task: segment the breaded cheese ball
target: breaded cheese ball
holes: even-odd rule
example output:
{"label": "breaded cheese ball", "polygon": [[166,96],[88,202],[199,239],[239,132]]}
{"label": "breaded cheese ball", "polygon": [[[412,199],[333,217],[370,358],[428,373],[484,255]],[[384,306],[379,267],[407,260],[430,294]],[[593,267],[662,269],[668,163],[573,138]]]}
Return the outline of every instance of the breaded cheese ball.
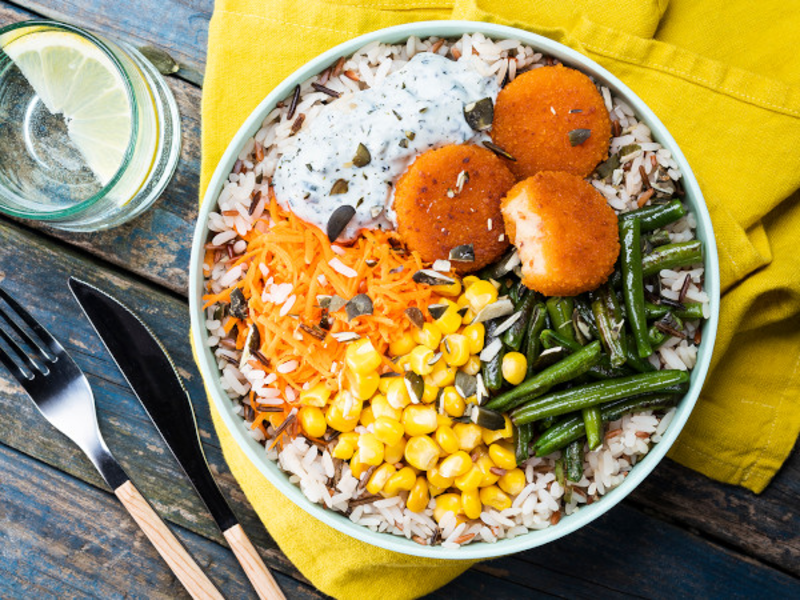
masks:
{"label": "breaded cheese ball", "polygon": [[562,172],[544,171],[515,185],[501,202],[506,231],[512,244],[517,246],[522,264],[523,284],[547,296],[572,296],[595,289],[605,282],[612,272],[620,250],[617,216],[600,193],[581,177]]}
{"label": "breaded cheese ball", "polygon": [[437,259],[448,259],[450,250],[458,245],[474,244],[475,262],[453,262],[453,266],[461,272],[472,272],[497,260],[508,246],[500,209],[500,201],[516,180],[502,160],[489,150],[473,145],[450,145],[421,154],[397,182],[394,199],[399,234],[409,249],[418,251],[424,261],[432,262]]}
{"label": "breaded cheese ball", "polygon": [[510,83],[499,93],[495,106],[491,135],[494,143],[510,153],[517,161],[509,163],[509,167],[520,180],[542,171],[564,171],[581,176],[588,176],[599,163],[607,158],[611,134],[611,121],[602,97],[589,77],[574,69],[557,65],[550,67],[542,67],[523,73]]}

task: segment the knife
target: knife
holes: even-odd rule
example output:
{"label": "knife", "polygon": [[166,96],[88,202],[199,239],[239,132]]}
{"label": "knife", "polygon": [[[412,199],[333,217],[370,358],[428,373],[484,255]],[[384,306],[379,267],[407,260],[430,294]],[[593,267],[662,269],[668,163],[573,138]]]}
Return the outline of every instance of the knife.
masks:
{"label": "knife", "polygon": [[261,599],[285,600],[283,593],[256,551],[218,487],[210,471],[201,445],[191,400],[166,350],[146,325],[128,308],[110,295],[83,281],[70,277],[68,283],[70,290],[164,440],[214,519]]}

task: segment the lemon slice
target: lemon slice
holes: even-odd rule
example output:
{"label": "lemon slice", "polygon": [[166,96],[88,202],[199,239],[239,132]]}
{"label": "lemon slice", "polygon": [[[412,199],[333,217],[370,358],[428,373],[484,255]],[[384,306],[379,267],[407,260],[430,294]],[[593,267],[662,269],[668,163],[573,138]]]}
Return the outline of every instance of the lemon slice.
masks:
{"label": "lemon slice", "polygon": [[18,37],[3,49],[20,70],[46,107],[52,114],[62,114],[66,122],[69,136],[100,183],[105,186],[114,176],[121,165],[130,140],[132,127],[130,102],[122,76],[107,55],[89,41],[75,34],[57,31],[41,31]]}

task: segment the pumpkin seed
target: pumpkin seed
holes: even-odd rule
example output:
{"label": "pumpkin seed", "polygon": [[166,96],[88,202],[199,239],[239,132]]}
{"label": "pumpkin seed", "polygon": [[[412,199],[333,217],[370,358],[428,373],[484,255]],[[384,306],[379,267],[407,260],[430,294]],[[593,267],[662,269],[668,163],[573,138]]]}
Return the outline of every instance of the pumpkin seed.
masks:
{"label": "pumpkin seed", "polygon": [[568,135],[571,146],[575,146],[583,144],[590,137],[591,133],[591,129],[584,129],[575,129],[569,132]]}
{"label": "pumpkin seed", "polygon": [[471,417],[472,422],[485,429],[492,430],[500,430],[505,428],[505,419],[501,413],[488,409],[480,407],[474,407]]}
{"label": "pumpkin seed", "polygon": [[257,327],[254,325],[250,325],[239,364],[240,370],[249,361],[254,352],[260,348],[260,334]]}
{"label": "pumpkin seed", "polygon": [[371,161],[371,155],[369,151],[363,143],[359,143],[355,154],[352,160],[353,165],[360,168],[368,165]]}
{"label": "pumpkin seed", "polygon": [[505,150],[491,142],[487,141],[482,142],[485,147],[493,152],[498,155],[506,159],[511,161],[516,162],[516,159],[509,153]]}
{"label": "pumpkin seed", "polygon": [[332,313],[337,311],[347,304],[347,300],[337,295],[333,295],[330,299],[328,306],[328,311]]}
{"label": "pumpkin seed", "polygon": [[417,283],[434,286],[443,285],[452,285],[456,282],[451,278],[446,276],[431,269],[423,269],[414,273],[412,279]]}
{"label": "pumpkin seed", "polygon": [[596,168],[596,172],[598,176],[602,179],[604,179],[611,175],[620,165],[620,158],[618,154],[614,154]]}
{"label": "pumpkin seed", "polygon": [[429,313],[434,320],[439,319],[443,315],[444,315],[448,308],[449,304],[430,304],[428,308]]}
{"label": "pumpkin seed", "polygon": [[506,297],[494,302],[486,306],[478,312],[473,321],[473,323],[479,323],[497,318],[503,317],[509,315],[514,312],[514,306],[512,301]]}
{"label": "pumpkin seed", "polygon": [[421,310],[417,307],[408,307],[404,312],[407,317],[411,322],[411,323],[419,329],[423,328],[425,321],[424,316]]}
{"label": "pumpkin seed", "polygon": [[489,128],[492,125],[494,110],[492,99],[487,97],[472,103],[465,105],[463,112],[465,119],[471,128],[476,131],[482,131]]}
{"label": "pumpkin seed", "polygon": [[424,382],[423,377],[412,371],[407,371],[404,376],[404,382],[412,403],[417,404],[421,402],[424,392]]}
{"label": "pumpkin seed", "polygon": [[347,181],[343,179],[337,179],[334,183],[328,195],[338,195],[342,194],[347,193],[349,189],[349,185]]}
{"label": "pumpkin seed", "polygon": [[231,303],[230,301],[230,314],[238,319],[245,319],[248,315],[248,304],[241,289],[236,287],[230,294]]}
{"label": "pumpkin seed", "polygon": [[373,305],[372,301],[367,294],[362,293],[355,296],[344,305],[348,320],[352,320],[360,316],[373,314]]}
{"label": "pumpkin seed", "polygon": [[341,343],[345,343],[354,341],[360,339],[360,335],[354,332],[344,331],[346,332],[341,332],[331,333],[331,336],[337,341]]}
{"label": "pumpkin seed", "polygon": [[462,398],[466,399],[476,394],[477,388],[477,378],[460,370],[456,372],[455,381],[455,386],[456,390]]}
{"label": "pumpkin seed", "polygon": [[449,260],[460,262],[475,262],[475,256],[473,244],[466,244],[457,246],[451,249],[449,253]]}
{"label": "pumpkin seed", "polygon": [[[330,216],[327,226],[327,234],[330,242],[335,242],[345,229],[356,213],[356,209],[349,205],[341,205]],[[337,181],[345,181],[341,179]],[[346,181],[344,186],[347,186]]]}

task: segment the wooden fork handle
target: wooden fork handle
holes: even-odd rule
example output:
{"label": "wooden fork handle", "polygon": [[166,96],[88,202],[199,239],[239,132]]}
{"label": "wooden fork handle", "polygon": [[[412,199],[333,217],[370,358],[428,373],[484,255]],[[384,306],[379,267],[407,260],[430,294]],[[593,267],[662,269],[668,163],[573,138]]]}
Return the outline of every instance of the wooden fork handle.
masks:
{"label": "wooden fork handle", "polygon": [[285,600],[285,597],[271,573],[264,563],[239,523],[222,532],[228,542],[246,574],[261,600]]}
{"label": "wooden fork handle", "polygon": [[224,600],[224,598],[167,526],[135,487],[130,479],[113,491],[185,588],[194,599],[213,600]]}

